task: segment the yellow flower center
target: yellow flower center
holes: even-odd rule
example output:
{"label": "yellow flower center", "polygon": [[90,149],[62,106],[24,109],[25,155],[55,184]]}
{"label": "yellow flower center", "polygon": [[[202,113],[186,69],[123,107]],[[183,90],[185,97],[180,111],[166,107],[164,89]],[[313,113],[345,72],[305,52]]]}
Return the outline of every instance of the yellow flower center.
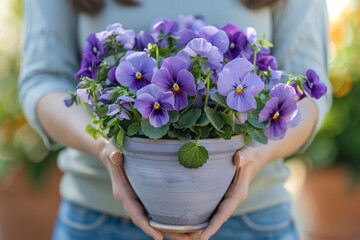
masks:
{"label": "yellow flower center", "polygon": [[94,45],[93,50],[93,52],[96,53],[98,52],[98,50]]}
{"label": "yellow flower center", "polygon": [[230,49],[234,49],[236,45],[232,42],[230,44]]}
{"label": "yellow flower center", "polygon": [[172,92],[177,93],[179,93],[181,90],[179,86],[177,85],[179,84],[174,83],[173,85]]}
{"label": "yellow flower center", "polygon": [[281,113],[277,112],[273,115],[272,119],[275,120],[277,120],[279,118],[280,114]]}
{"label": "yellow flower center", "polygon": [[237,86],[236,91],[237,94],[242,94],[243,93],[243,89],[242,86],[238,85],[240,86]]}
{"label": "yellow flower center", "polygon": [[159,110],[160,108],[160,104],[157,102],[155,102],[153,107],[155,111],[156,110]]}
{"label": "yellow flower center", "polygon": [[142,74],[140,72],[136,72],[135,76],[137,80],[141,80],[142,78]]}

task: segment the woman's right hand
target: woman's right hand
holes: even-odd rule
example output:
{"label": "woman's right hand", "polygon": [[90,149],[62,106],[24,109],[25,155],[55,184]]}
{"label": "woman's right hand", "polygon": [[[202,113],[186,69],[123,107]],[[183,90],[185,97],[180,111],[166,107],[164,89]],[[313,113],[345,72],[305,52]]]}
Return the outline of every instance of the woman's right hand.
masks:
{"label": "woman's right hand", "polygon": [[128,180],[125,173],[123,166],[123,158],[120,152],[114,144],[113,142],[105,139],[101,139],[98,152],[98,157],[102,162],[109,172],[112,184],[112,188],[113,194],[116,200],[121,203],[123,207],[135,225],[141,229],[148,235],[157,240],[161,240],[165,237],[175,240],[187,240],[194,239],[200,235],[200,232],[189,234],[163,233],[153,228],[149,225],[148,217],[145,210],[141,203],[137,197]]}

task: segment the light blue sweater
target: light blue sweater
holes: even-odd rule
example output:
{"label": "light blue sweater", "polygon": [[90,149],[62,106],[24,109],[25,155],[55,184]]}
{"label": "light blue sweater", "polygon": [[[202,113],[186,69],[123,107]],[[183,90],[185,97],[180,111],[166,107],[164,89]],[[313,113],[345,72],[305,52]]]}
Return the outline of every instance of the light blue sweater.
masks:
{"label": "light blue sweater", "polygon": [[[325,0],[283,0],[272,9],[267,8],[257,11],[250,11],[234,0],[141,0],[141,7],[126,9],[118,5],[112,0],[107,0],[105,9],[95,17],[76,13],[70,8],[68,1],[25,0],[25,39],[22,69],[19,82],[20,98],[26,117],[32,126],[40,133],[47,145],[51,148],[59,147],[56,143],[50,140],[37,119],[36,108],[38,101],[45,95],[54,91],[67,91],[74,88],[77,82],[72,76],[79,67],[79,57],[86,38],[89,33],[103,30],[109,23],[120,22],[126,29],[147,30],[154,19],[166,17],[175,20],[181,14],[203,14],[209,24],[223,25],[231,23],[242,28],[250,26],[255,28],[259,35],[266,34],[267,38],[274,43],[273,54],[277,57],[279,68],[294,73],[304,73],[307,68],[315,69],[320,76],[322,81],[327,82],[329,90],[327,96],[316,102],[319,113],[318,123],[316,129],[318,129],[331,105],[331,90],[327,75],[327,17]],[[63,198],[79,203],[85,206],[118,216],[126,216],[124,210],[113,198],[109,176],[99,160],[73,149],[67,149],[62,151],[58,159],[59,166],[65,173],[61,183],[61,194]],[[241,214],[291,200],[283,185],[288,176],[288,171],[281,159],[269,164],[262,169],[251,184],[248,197],[236,210],[234,214]]]}

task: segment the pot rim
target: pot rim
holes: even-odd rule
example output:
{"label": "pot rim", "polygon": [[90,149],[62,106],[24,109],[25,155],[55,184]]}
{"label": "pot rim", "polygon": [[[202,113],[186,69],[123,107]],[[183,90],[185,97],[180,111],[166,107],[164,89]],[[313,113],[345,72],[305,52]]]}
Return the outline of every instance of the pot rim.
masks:
{"label": "pot rim", "polygon": [[[177,144],[183,144],[189,142],[196,142],[196,140],[194,139],[189,140],[169,139],[153,139],[146,137],[132,137],[126,136],[125,135],[124,140],[128,140],[135,141],[142,143],[157,142],[155,143],[163,142],[167,144],[172,144],[170,143]],[[223,142],[237,140],[244,142],[244,136],[242,135],[235,135],[230,138],[232,139],[225,140],[227,139],[219,138],[199,139],[198,143],[199,141],[200,145],[201,143],[206,144],[206,143]]]}

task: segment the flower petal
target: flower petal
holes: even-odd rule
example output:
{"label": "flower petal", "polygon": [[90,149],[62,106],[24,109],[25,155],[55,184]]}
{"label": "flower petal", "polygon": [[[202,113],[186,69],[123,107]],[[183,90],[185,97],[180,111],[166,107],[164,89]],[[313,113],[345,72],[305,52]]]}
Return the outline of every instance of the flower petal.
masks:
{"label": "flower petal", "polygon": [[268,129],[266,130],[266,134],[270,140],[278,140],[282,139],[285,135],[287,131],[288,127],[287,126],[287,122],[284,120],[280,118],[276,120],[271,120]]}
{"label": "flower petal", "polygon": [[163,110],[156,110],[158,111],[154,111],[150,114],[149,119],[151,125],[156,128],[160,127],[168,123],[169,119],[169,115],[167,111]]}
{"label": "flower petal", "polygon": [[196,95],[197,91],[196,90],[195,81],[193,75],[187,70],[183,69],[179,71],[177,75],[177,83],[180,87],[181,91],[183,91],[187,93],[185,94],[192,96]]}
{"label": "flower petal", "polygon": [[271,98],[267,101],[265,106],[261,111],[259,114],[259,122],[263,122],[268,120],[272,118],[273,116],[278,110],[279,99],[276,97],[272,97],[274,98]]}
{"label": "flower petal", "polygon": [[257,95],[264,89],[265,85],[264,83],[259,76],[255,74],[250,72],[251,73],[246,74],[242,82],[243,85],[246,86],[246,91],[250,93],[251,95],[255,96]]}

